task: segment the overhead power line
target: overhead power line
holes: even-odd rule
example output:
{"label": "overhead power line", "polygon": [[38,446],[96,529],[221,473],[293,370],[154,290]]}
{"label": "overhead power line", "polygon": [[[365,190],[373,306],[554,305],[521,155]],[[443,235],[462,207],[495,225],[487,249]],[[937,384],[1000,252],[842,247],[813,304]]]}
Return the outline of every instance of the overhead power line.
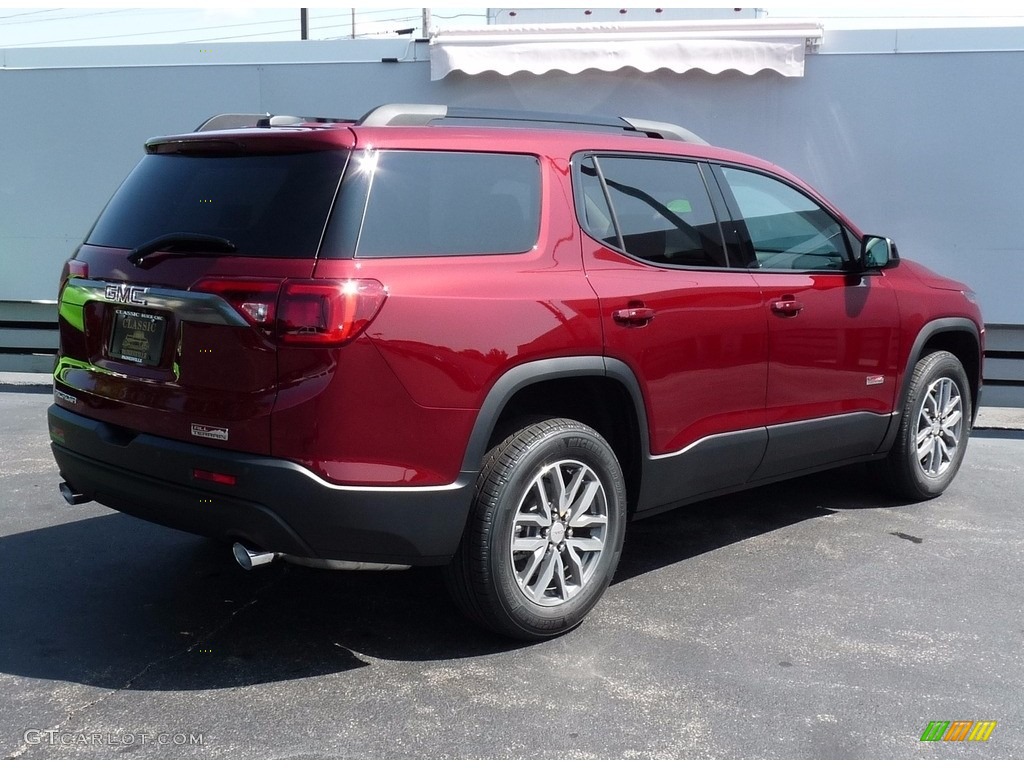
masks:
{"label": "overhead power line", "polygon": [[[73,42],[84,42],[88,41],[124,38],[188,32],[199,32],[212,30],[273,24],[285,24],[294,29],[294,18],[265,21],[207,27],[196,27],[183,29],[137,32],[69,39],[53,40],[44,42],[18,44],[6,47],[17,47],[21,46]],[[277,32],[283,32],[288,30],[278,30],[274,32],[270,32],[262,34],[273,34]]]}
{"label": "overhead power line", "polygon": [[290,31],[295,32],[294,24],[292,30],[276,30],[264,32],[247,34],[226,36],[220,36],[209,38],[195,39],[180,41],[181,44],[205,43],[212,43],[226,41],[256,38],[257,37],[264,37],[268,35],[277,35]]}
{"label": "overhead power line", "polygon": [[[386,19],[382,19],[373,23],[386,24],[391,25],[395,23],[411,21],[421,21],[421,16],[407,16],[405,17],[395,17]],[[335,29],[351,28],[348,24],[335,24],[333,25],[319,26],[316,31],[325,31]],[[391,30],[381,30],[378,32],[372,34],[386,34],[391,32]]]}
{"label": "overhead power line", "polygon": [[[351,36],[351,23],[327,25],[314,24],[313,22],[326,20],[334,18],[348,18],[350,14],[335,14],[311,19],[310,31],[313,38],[313,33],[322,34],[331,30],[347,30],[346,38]],[[193,39],[181,42],[189,44],[248,39],[265,36],[269,34],[278,34],[278,32],[262,32],[228,36],[220,36],[208,38]],[[421,20],[421,16],[406,16],[404,17],[392,17],[363,22],[363,23],[384,24],[392,25],[396,23]],[[354,37],[359,38],[392,34],[392,29],[373,32],[357,33]],[[335,36],[321,39],[340,39],[336,34]]]}
{"label": "overhead power line", "polygon": [[0,16],[0,20],[24,16],[35,15],[61,10],[59,7],[54,9],[43,9],[12,14],[5,16]]}
{"label": "overhead power line", "polygon": [[[138,37],[161,35],[169,36],[193,32],[206,33],[201,39],[181,41],[187,43],[201,43],[262,37],[285,34],[298,29],[293,18],[278,19],[218,25],[208,25],[177,29],[164,29],[33,41],[25,43],[9,43],[0,45],[11,48],[17,47],[40,46],[70,43],[87,43],[109,40],[123,40]],[[311,32],[320,33],[347,28],[351,33],[355,32],[354,25],[390,25],[420,20],[420,8],[379,8],[360,11],[351,8],[349,12],[314,16],[309,19]],[[55,22],[116,13],[124,14],[150,11],[153,9],[116,9],[65,16],[16,21],[9,24],[19,24],[49,21]],[[278,24],[276,29],[229,36],[217,34],[218,30],[226,30]],[[362,37],[389,34],[389,30],[378,32],[366,32],[352,36]],[[346,24],[322,25],[322,22],[342,18],[350,21]],[[39,14],[70,9],[57,9],[28,12],[34,14]],[[161,9],[161,12],[173,12],[178,9]],[[414,13],[418,15],[398,15]]]}
{"label": "overhead power line", "polygon": [[[39,18],[6,22],[2,25],[8,27],[16,25],[33,24],[38,24],[52,22],[75,20],[82,18],[114,14],[135,13],[138,9],[123,8],[119,9],[99,11],[61,16],[52,16],[45,18]],[[69,9],[57,8],[52,11],[61,11]],[[13,18],[11,17],[0,17],[0,19]],[[18,15],[28,15],[26,14],[15,14]]]}

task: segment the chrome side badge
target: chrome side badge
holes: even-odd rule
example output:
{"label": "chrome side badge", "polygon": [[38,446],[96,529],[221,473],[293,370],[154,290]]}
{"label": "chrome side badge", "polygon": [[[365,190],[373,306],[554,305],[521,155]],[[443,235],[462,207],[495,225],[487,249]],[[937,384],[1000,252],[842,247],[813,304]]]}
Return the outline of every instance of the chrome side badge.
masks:
{"label": "chrome side badge", "polygon": [[72,405],[77,404],[77,398],[62,391],[54,389],[54,396],[58,399],[63,400],[67,402]]}
{"label": "chrome side badge", "polygon": [[191,434],[196,437],[225,441],[229,440],[229,432],[228,428],[191,423]]}
{"label": "chrome side badge", "polygon": [[866,376],[866,385],[869,386],[882,385],[885,381],[884,375],[874,375],[872,376]]}

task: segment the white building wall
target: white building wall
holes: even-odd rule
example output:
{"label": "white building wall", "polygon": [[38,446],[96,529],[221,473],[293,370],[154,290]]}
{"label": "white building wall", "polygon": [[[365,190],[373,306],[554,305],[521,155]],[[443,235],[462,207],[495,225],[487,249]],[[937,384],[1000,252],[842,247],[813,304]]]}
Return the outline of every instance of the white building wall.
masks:
{"label": "white building wall", "polygon": [[1024,90],[1024,31],[966,30],[959,38],[939,29],[931,39],[918,32],[827,33],[823,49],[807,56],[805,77],[664,72],[642,75],[634,71],[465,76],[458,73],[431,83],[426,44],[402,40],[137,47],[98,49],[19,49],[0,52],[0,301],[53,299],[60,267],[84,236],[107,199],[141,155],[143,140],[154,135],[187,131],[217,112],[264,112],[355,117],[387,101],[448,103],[453,105],[638,116],[683,124],[714,143],[771,159],[806,179],[869,231],[893,236],[904,255],[973,285],[988,323],[1024,325],[1024,239],[1020,235],[1024,198]]}
{"label": "white building wall", "polygon": [[[419,101],[481,106],[642,116],[684,124],[714,143],[766,157],[802,176],[843,208],[865,229],[894,236],[904,254],[974,285],[989,323],[1023,323],[1024,242],[1019,233],[1024,201],[1024,94],[1024,51],[913,53],[823,53],[808,56],[805,78],[783,78],[767,72],[756,76],[627,72],[499,76],[453,76],[431,83],[424,44],[395,41],[360,46],[361,41],[224,46],[207,53],[191,45],[109,49],[45,49],[5,51],[0,78],[0,301],[52,298],[60,265],[82,239],[107,198],[141,155],[142,141],[153,135],[191,130],[210,114],[232,111],[356,116],[383,101]],[[415,58],[401,63],[380,63],[380,58]],[[91,66],[73,63],[91,56]]]}

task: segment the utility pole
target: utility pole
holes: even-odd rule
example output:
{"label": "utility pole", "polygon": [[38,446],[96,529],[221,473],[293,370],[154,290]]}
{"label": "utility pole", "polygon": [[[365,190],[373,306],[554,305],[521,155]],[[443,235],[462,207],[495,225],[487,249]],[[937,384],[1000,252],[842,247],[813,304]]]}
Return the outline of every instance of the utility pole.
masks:
{"label": "utility pole", "polygon": [[356,10],[353,6],[351,9],[351,38],[354,39],[356,38],[355,17]]}
{"label": "utility pole", "polygon": [[427,39],[430,35],[430,31],[431,13],[429,8],[422,8],[422,31],[421,38]]}
{"label": "utility pole", "polygon": [[300,40],[308,40],[308,8],[300,8]]}

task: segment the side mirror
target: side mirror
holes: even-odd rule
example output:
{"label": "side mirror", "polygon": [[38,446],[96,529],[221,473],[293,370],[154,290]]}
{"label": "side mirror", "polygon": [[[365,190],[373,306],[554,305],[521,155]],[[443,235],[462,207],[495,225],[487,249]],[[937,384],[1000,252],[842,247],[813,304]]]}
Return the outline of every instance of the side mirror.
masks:
{"label": "side mirror", "polygon": [[865,235],[861,243],[860,263],[861,269],[878,269],[895,266],[899,261],[897,246],[890,238],[872,235]]}

